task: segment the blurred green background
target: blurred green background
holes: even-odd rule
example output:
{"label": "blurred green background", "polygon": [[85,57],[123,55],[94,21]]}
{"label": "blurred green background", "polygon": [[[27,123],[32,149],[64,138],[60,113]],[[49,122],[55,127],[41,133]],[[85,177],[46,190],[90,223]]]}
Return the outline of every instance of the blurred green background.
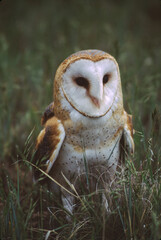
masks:
{"label": "blurred green background", "polygon": [[[161,50],[160,46],[161,40],[160,28],[161,24],[161,1],[151,1],[105,0],[82,0],[78,1],[74,0],[47,0],[49,1],[37,0],[34,1],[28,0],[15,1],[3,0],[0,3],[0,162],[13,162],[17,157],[16,145],[23,151],[25,140],[35,126],[34,136],[36,137],[40,128],[40,117],[46,106],[52,101],[53,81],[55,72],[59,64],[69,55],[79,50],[86,49],[100,49],[108,52],[115,57],[119,64],[121,75],[125,108],[129,113],[133,114],[134,124],[135,129],[142,132],[145,136],[149,137],[151,133],[152,115],[155,109],[160,110],[161,92],[161,73],[160,62]],[[140,143],[136,133],[136,144],[139,152]]]}

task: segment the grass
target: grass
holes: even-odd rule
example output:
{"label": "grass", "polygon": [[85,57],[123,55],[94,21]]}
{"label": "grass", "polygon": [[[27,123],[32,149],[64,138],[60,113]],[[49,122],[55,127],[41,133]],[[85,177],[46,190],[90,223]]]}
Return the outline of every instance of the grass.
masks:
{"label": "grass", "polygon": [[[161,76],[160,63],[161,52],[160,47],[160,1],[155,1],[107,1],[103,0],[99,1],[94,0],[70,1],[10,1],[1,0],[0,6],[0,151],[0,239],[62,239],[101,239],[106,240],[111,239],[157,240],[161,239],[161,136],[160,126],[161,120],[160,114],[161,88],[160,80]],[[111,53],[117,60],[120,67],[125,109],[133,115],[134,127],[136,131],[134,138],[136,151],[133,158],[127,157],[124,167],[118,169],[114,181],[105,186],[103,180],[101,191],[90,191],[90,178],[87,170],[86,181],[89,189],[85,187],[84,194],[79,195],[76,205],[75,213],[72,217],[70,222],[66,221],[64,208],[58,205],[56,209],[52,206],[53,193],[49,192],[47,186],[40,187],[32,183],[31,164],[24,162],[32,160],[32,152],[36,137],[41,128],[40,123],[41,115],[47,105],[52,101],[53,81],[56,69],[62,60],[75,51],[90,48],[100,49]],[[110,210],[107,215],[102,204],[101,193],[103,191],[108,200]]]}

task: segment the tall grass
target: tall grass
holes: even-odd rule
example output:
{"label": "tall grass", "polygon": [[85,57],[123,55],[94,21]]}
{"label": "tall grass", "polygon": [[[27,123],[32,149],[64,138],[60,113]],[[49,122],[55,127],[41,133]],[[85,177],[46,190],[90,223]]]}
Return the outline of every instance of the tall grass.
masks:
{"label": "tall grass", "polygon": [[[144,161],[138,168],[135,163],[136,159],[127,158],[124,166],[119,166],[114,179],[108,183],[103,180],[99,179],[99,185],[101,181],[102,188],[90,190],[90,184],[93,180],[88,171],[88,182],[89,186],[87,188],[84,184],[80,186],[81,191],[76,199],[74,214],[70,216],[70,222],[66,217],[67,213],[60,202],[57,207],[53,204],[55,196],[45,187],[33,185],[24,190],[25,186],[21,186],[26,181],[19,175],[24,167],[17,162],[17,184],[14,184],[6,171],[3,176],[3,183],[0,187],[1,204],[3,207],[0,220],[1,239],[38,239],[36,238],[45,239],[74,239],[149,239],[159,240],[161,236],[161,216],[160,212],[161,192],[161,184],[160,180],[161,172],[160,154],[157,159],[152,144],[152,137],[144,143],[147,145]],[[25,173],[24,178],[27,178],[30,170],[30,161],[25,167]],[[108,211],[105,207],[102,200],[103,193],[108,202]],[[28,150],[26,150],[27,155],[21,154],[20,158],[24,163],[28,157]],[[30,149],[31,140],[29,137],[26,141],[26,149]],[[71,191],[75,190],[71,184]]]}
{"label": "tall grass", "polygon": [[[143,1],[137,1],[132,2],[125,0],[121,2],[100,0],[66,1],[21,1],[10,1],[1,0],[0,5],[0,177],[0,239],[46,239],[86,239],[136,239],[161,240],[161,158],[160,103],[161,99],[160,94],[161,88],[160,79],[161,75],[160,66],[160,37],[159,33],[161,16],[159,2]],[[125,165],[118,167],[114,181],[105,185],[103,181],[101,191],[90,189],[90,175],[87,162],[84,155],[84,162],[86,166],[86,181],[88,189],[84,184],[76,202],[75,212],[69,223],[66,219],[66,213],[61,204],[53,205],[54,194],[48,190],[47,186],[39,186],[32,183],[31,164],[26,164],[26,160],[31,162],[35,139],[40,129],[40,117],[46,106],[52,101],[53,83],[54,76],[57,66],[70,54],[78,50],[90,48],[101,49],[110,53],[117,59],[120,68],[125,109],[133,115],[134,127],[136,131],[134,136],[136,152],[133,158],[127,157]],[[108,213],[102,203],[102,192],[107,199],[109,206]]]}

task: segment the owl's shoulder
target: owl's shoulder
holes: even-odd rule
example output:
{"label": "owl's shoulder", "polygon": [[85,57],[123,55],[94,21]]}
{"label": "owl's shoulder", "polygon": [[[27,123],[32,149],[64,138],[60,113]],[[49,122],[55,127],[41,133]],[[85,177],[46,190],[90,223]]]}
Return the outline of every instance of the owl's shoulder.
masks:
{"label": "owl's shoulder", "polygon": [[41,125],[44,126],[48,120],[54,116],[54,102],[53,102],[49,104],[46,108],[41,118]]}

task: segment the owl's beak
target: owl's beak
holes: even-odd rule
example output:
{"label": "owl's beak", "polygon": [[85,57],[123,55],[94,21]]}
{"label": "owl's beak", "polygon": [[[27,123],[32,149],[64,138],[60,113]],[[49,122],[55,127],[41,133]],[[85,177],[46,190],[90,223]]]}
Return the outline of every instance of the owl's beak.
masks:
{"label": "owl's beak", "polygon": [[90,97],[92,101],[96,107],[100,108],[100,101],[96,98],[92,96],[90,96]]}

